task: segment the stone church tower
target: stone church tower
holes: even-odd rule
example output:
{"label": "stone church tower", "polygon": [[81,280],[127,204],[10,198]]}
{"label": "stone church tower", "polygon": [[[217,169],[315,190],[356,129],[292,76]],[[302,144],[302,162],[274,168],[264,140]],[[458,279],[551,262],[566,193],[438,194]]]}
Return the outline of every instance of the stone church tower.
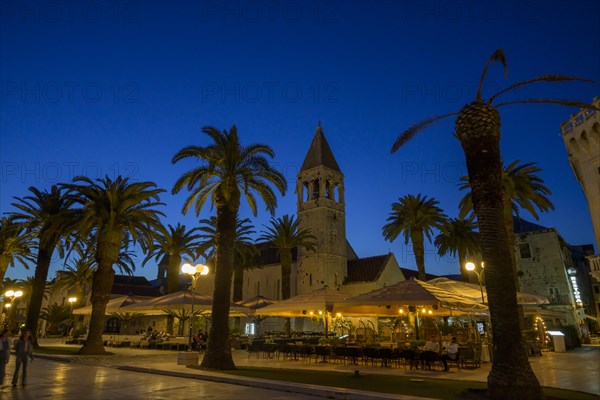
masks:
{"label": "stone church tower", "polygon": [[317,245],[317,251],[308,251],[303,248],[298,248],[298,254],[296,274],[296,294],[304,294],[326,286],[337,289],[341,287],[347,275],[347,257],[344,196],[344,177],[336,161],[319,123],[306,157],[298,174],[296,191],[298,198],[297,202],[299,225],[300,229],[309,229],[312,235],[316,237]]}

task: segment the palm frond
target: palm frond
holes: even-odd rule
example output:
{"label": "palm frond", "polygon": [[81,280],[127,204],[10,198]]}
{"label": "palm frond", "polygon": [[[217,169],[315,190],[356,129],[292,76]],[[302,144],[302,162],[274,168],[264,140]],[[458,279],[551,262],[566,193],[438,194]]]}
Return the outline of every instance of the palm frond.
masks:
{"label": "palm frond", "polygon": [[548,99],[544,98],[538,99],[519,100],[501,103],[495,106],[496,108],[508,105],[515,104],[545,103],[550,104],[556,104],[573,107],[577,107],[587,109],[592,109],[600,112],[600,108],[597,107],[591,104],[587,104],[582,102],[576,101],[566,100]]}
{"label": "palm frond", "polygon": [[480,79],[476,99],[480,101],[482,99],[481,95],[484,82],[490,65],[494,62],[500,62],[504,67],[505,75],[504,73],[505,80],[508,74],[508,70],[505,55],[502,49],[497,49],[488,60],[485,66]]}
{"label": "palm frond", "polygon": [[457,115],[457,113],[452,113],[439,116],[435,116],[429,117],[415,124],[400,134],[395,141],[392,147],[391,152],[392,153],[396,152],[397,150],[409,141],[415,136],[430,125],[438,121],[448,117]]}
{"label": "palm frond", "polygon": [[556,82],[575,81],[579,81],[591,83],[595,83],[595,81],[589,79],[569,76],[568,75],[554,74],[547,74],[513,84],[502,90],[498,92],[489,99],[488,102],[490,105],[495,99],[503,94],[519,87],[534,83],[545,82]]}

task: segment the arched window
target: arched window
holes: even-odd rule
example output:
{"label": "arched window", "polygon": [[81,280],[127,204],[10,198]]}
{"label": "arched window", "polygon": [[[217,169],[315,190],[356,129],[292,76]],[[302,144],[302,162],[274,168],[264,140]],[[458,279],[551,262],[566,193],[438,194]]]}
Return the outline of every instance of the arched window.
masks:
{"label": "arched window", "polygon": [[590,144],[588,139],[588,135],[586,131],[583,131],[580,136],[581,143],[583,148],[588,151],[590,150]]}
{"label": "arched window", "polygon": [[317,180],[313,181],[313,188],[312,199],[318,199],[320,194],[319,192],[320,190],[320,184],[319,179],[315,179]]}
{"label": "arched window", "polygon": [[[310,193],[309,184],[308,182],[304,182],[302,186],[303,186],[302,192],[303,191],[302,197],[304,200],[305,201],[309,201],[310,199]],[[303,194],[306,193],[306,195]]]}
{"label": "arched window", "polygon": [[331,182],[328,178],[326,181],[325,188],[325,197],[328,199],[333,199],[333,195],[334,195],[332,188]]}
{"label": "arched window", "polygon": [[340,185],[339,183],[335,183],[334,186],[334,192],[333,197],[334,195],[334,200],[338,202],[341,202],[341,196],[340,189],[341,191]]}

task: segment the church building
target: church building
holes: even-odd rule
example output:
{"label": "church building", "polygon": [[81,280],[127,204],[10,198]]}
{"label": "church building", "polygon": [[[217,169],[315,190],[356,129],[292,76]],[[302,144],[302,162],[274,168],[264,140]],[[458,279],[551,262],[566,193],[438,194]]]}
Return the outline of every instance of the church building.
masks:
{"label": "church building", "polygon": [[[344,293],[356,295],[404,280],[404,275],[392,253],[363,258],[359,258],[346,237],[346,221],[344,188],[344,176],[325,137],[323,130],[319,124],[297,177],[296,191],[297,197],[297,217],[299,221],[299,228],[308,230],[316,238],[317,246],[316,251],[310,251],[303,248],[294,249],[291,279],[291,296],[305,294],[324,287],[333,288]],[[260,295],[274,299],[281,299],[281,267],[276,253],[272,248],[262,252],[263,266],[245,271],[243,294],[244,298]]]}

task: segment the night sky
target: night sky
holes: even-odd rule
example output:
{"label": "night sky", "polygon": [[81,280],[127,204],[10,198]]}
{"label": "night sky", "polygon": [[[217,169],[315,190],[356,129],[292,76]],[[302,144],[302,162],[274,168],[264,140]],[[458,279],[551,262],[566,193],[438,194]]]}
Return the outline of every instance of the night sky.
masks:
{"label": "night sky", "polygon": [[[448,215],[455,216],[462,193],[457,190],[458,177],[466,174],[462,149],[453,134],[453,119],[435,125],[392,156],[390,147],[401,130],[430,115],[454,112],[473,99],[483,66],[496,47],[505,50],[510,71],[505,82],[500,64],[491,68],[485,91],[487,97],[508,84],[546,73],[560,73],[600,80],[600,3],[592,1],[450,2],[238,2],[190,1],[184,2],[118,2],[0,2],[0,213],[11,212],[12,196],[25,196],[29,185],[44,189],[83,173],[93,177],[122,174],[136,180],[151,180],[169,191],[163,197],[166,223],[197,226],[196,216],[180,214],[185,194],[169,195],[176,178],[196,164],[190,160],[171,165],[171,156],[185,145],[210,143],[199,129],[209,124],[223,130],[236,123],[243,143],[267,143],[276,151],[275,165],[287,176],[291,190],[279,200],[277,216],[296,211],[295,179],[319,120],[346,179],[347,237],[361,258],[393,251],[402,267],[416,268],[412,250],[399,243],[385,242],[380,232],[392,205],[401,195],[420,193],[437,198]],[[520,105],[501,108],[503,159],[538,163],[557,210],[541,216],[539,224],[555,228],[572,244],[595,243],[585,197],[570,168],[559,125],[579,110],[549,105]],[[506,100],[546,97],[589,101],[600,94],[598,84],[545,82],[507,95]],[[437,274],[458,273],[457,261],[451,258],[437,259],[432,245],[427,246],[426,271]],[[20,279],[34,272],[10,268],[6,276]],[[255,223],[260,228],[270,217],[262,205]],[[155,278],[156,268],[150,264],[135,273]],[[63,265],[56,255],[51,274]],[[242,207],[240,217],[252,217],[247,207]],[[206,207],[200,217],[207,218],[212,211]]]}

